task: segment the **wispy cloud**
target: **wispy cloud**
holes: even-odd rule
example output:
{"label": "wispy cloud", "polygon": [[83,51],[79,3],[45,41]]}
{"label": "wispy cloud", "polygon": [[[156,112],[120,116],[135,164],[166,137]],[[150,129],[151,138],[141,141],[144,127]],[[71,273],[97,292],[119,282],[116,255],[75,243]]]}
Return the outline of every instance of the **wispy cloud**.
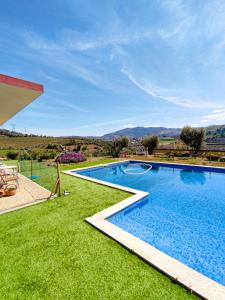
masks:
{"label": "wispy cloud", "polygon": [[88,113],[89,111],[83,108],[72,103],[71,104],[71,99],[70,101],[62,100],[56,100],[56,103],[60,105],[62,108],[66,108],[64,107],[71,109],[75,111],[84,113]]}
{"label": "wispy cloud", "polygon": [[59,83],[61,80],[60,79],[55,77],[56,76],[51,75],[46,72],[42,71],[40,71],[40,76],[43,78],[48,80],[49,81],[55,82]]}
{"label": "wispy cloud", "polygon": [[211,114],[203,116],[202,118],[202,122],[205,123],[211,123],[213,122],[218,123],[218,122],[220,123],[225,121],[225,109],[223,110],[214,110]]}
{"label": "wispy cloud", "polygon": [[[150,83],[148,81],[146,84],[146,80],[142,84],[141,80],[137,80],[133,75],[133,74],[126,69],[122,67],[121,72],[125,75],[126,75],[131,82],[136,86],[147,94],[155,98],[158,98],[172,103],[176,105],[185,107],[190,108],[214,108],[218,106],[218,105],[213,102],[210,102],[195,100],[188,99],[178,95],[175,95],[171,94],[175,91],[168,89],[156,88],[150,87]],[[219,105],[219,107],[224,107],[221,105]]]}
{"label": "wispy cloud", "polygon": [[[188,4],[183,1],[165,1],[162,6],[166,9],[169,15],[167,25],[157,28],[149,26],[141,26],[135,27],[123,25],[119,18],[114,19],[117,25],[113,26],[107,23],[104,31],[95,32],[95,34],[91,31],[82,32],[69,28],[59,31],[54,40],[48,40],[42,36],[30,31],[24,33],[23,37],[30,48],[36,51],[40,51],[42,59],[48,64],[71,75],[81,78],[90,84],[101,89],[110,89],[116,91],[115,86],[113,81],[102,75],[105,70],[98,64],[93,63],[94,59],[90,64],[87,64],[88,56],[84,60],[77,56],[77,52],[89,51],[93,56],[94,50],[110,46],[112,50],[110,57],[114,57],[114,50],[116,47],[122,51],[123,46],[134,45],[134,42],[139,42],[156,38],[168,41],[171,40],[171,47],[175,46],[176,50],[183,50],[183,44],[189,43],[190,38],[189,34],[194,32],[194,43],[200,43],[199,38],[202,28],[194,30],[193,26],[196,26],[196,16],[190,8]],[[181,94],[172,92],[170,88],[165,88],[142,80],[135,74],[127,74],[128,78],[140,89],[151,96],[181,106],[191,108],[207,108],[218,107],[215,102],[195,97],[189,97],[187,90]],[[171,21],[170,15],[174,15],[175,22]],[[122,69],[122,73],[126,74],[127,70]],[[220,25],[214,25],[215,28]]]}
{"label": "wispy cloud", "polygon": [[25,117],[34,118],[32,117],[36,118],[53,119],[65,119],[67,118],[61,115],[57,115],[54,113],[47,113],[31,111],[28,111],[20,113]]}
{"label": "wispy cloud", "polygon": [[215,114],[219,113],[223,113],[225,111],[223,109],[219,109],[217,110],[213,110],[212,113]]}
{"label": "wispy cloud", "polygon": [[123,118],[125,119],[121,119],[110,121],[101,122],[97,123],[93,123],[77,127],[73,128],[75,130],[81,129],[85,129],[99,127],[108,125],[121,124],[127,121],[129,121],[133,119],[131,118]]}
{"label": "wispy cloud", "polygon": [[134,117],[118,119],[110,121],[106,121],[97,123],[93,123],[81,126],[72,129],[74,129],[75,130],[88,128],[92,128],[104,126],[108,125],[121,124],[122,127],[125,122],[129,122],[128,125],[133,126],[133,123],[130,122],[135,121],[143,120],[144,119],[153,116],[151,115],[153,114],[143,114],[139,115],[135,115]]}
{"label": "wispy cloud", "polygon": [[[57,70],[57,72],[61,71],[63,73],[75,77],[80,78],[94,86],[102,88],[104,81],[96,71],[96,67],[91,60],[86,57],[82,57],[64,45],[57,41],[54,43],[35,33],[30,31],[25,31],[21,33],[27,47],[30,48],[30,52],[26,51],[26,55],[32,59],[52,68],[52,70]],[[89,66],[88,63],[92,63],[92,67]]]}
{"label": "wispy cloud", "polygon": [[124,128],[132,128],[136,126],[132,123],[127,124],[123,125]]}
{"label": "wispy cloud", "polygon": [[[43,21],[48,17],[49,30],[36,26],[30,27],[15,11],[15,27],[7,23],[0,37],[1,55],[0,59],[3,72],[38,82],[42,80],[45,86],[45,94],[26,110],[17,116],[23,124],[28,118],[39,128],[40,118],[43,127],[50,128],[54,126],[57,134],[60,130],[57,120],[64,118],[64,132],[89,133],[117,129],[124,126],[129,127],[150,124],[162,124],[168,126],[181,126],[186,122],[191,123],[224,122],[225,102],[225,89],[223,84],[225,77],[225,63],[223,59],[225,52],[225,4],[223,0],[189,1],[182,0],[148,1],[129,1],[125,4],[118,0],[106,5],[102,1],[87,5],[85,1],[79,4],[69,1],[62,4],[56,3],[62,8],[56,20],[51,15],[43,14]],[[78,117],[74,128],[72,114],[73,110]],[[37,12],[32,8],[27,8],[34,17]],[[1,26],[5,19],[0,10]],[[66,18],[59,18],[66,13],[72,13]],[[144,119],[147,111],[152,113]]]}
{"label": "wispy cloud", "polygon": [[[119,18],[118,14],[114,11],[113,21],[111,20],[104,24],[104,30],[92,31],[93,30],[85,31],[81,31],[66,27],[58,31],[55,39],[49,40],[34,32],[30,31],[23,32],[23,35],[26,40],[29,47],[36,50],[51,51],[79,51],[84,52],[106,47],[118,45],[122,46],[131,45],[147,40],[151,40],[155,38],[163,39],[167,40],[171,38],[178,38],[186,32],[188,26],[191,22],[192,17],[186,8],[182,1],[165,1],[161,6],[167,10],[168,18],[167,17],[168,22],[160,27],[156,28],[150,24],[144,26],[139,23],[139,27],[135,22],[131,22],[129,25],[124,23],[124,21]],[[173,22],[171,22],[171,15]]]}

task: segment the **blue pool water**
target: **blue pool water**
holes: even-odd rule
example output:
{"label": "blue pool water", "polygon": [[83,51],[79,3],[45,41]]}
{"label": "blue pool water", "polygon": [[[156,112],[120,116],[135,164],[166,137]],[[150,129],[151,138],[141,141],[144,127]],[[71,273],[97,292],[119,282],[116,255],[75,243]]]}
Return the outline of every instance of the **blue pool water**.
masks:
{"label": "blue pool water", "polygon": [[148,197],[123,210],[108,218],[110,222],[148,243],[165,253],[189,266],[221,284],[225,285],[225,173],[219,172],[208,172],[204,171],[200,168],[190,167],[169,167],[162,164],[154,163],[152,169],[146,172],[149,167],[147,164],[131,162],[129,163],[117,164],[105,167],[88,169],[77,173],[90,177],[136,189],[145,191],[151,193]]}

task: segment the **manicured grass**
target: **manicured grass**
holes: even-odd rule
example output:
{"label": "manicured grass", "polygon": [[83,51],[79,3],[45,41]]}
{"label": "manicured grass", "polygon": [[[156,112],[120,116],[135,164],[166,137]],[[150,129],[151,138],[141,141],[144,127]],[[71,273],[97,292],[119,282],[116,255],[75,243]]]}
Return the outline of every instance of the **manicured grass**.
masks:
{"label": "manicured grass", "polygon": [[[52,191],[55,185],[57,177],[57,172],[56,167],[51,165],[49,167],[46,163],[33,162],[33,175],[38,176],[38,178],[33,180],[34,181],[49,190]],[[114,159],[103,159],[93,162],[87,161],[80,163],[65,165],[61,165],[60,167],[60,171],[69,170],[83,167],[94,166],[100,164],[108,163],[113,162],[116,160]],[[31,174],[30,169],[30,161],[25,161],[21,164],[21,168],[23,165],[22,171],[23,169],[22,174],[27,177],[30,178]],[[63,180],[61,186],[61,191],[66,190],[66,183],[65,185]]]}
{"label": "manicured grass", "polygon": [[18,160],[4,160],[4,164],[12,166],[11,165],[15,166],[14,165],[18,166]]}
{"label": "manicured grass", "polygon": [[[99,185],[67,175],[62,174],[63,185],[70,193],[68,197],[63,197],[24,209],[0,216],[0,291],[1,299],[129,299],[196,299],[198,298],[178,285],[172,283],[170,279],[147,264],[114,241],[95,229],[84,221],[85,218],[126,198],[128,194],[124,192]],[[84,163],[79,166],[87,166],[88,163]]]}
{"label": "manicured grass", "polygon": [[[32,163],[32,176],[37,176],[37,178],[32,180],[35,182],[39,184],[44,187],[50,191],[52,191],[55,185],[57,177],[57,170],[55,166],[40,162],[34,161]],[[31,161],[27,160],[20,162],[21,175],[22,174],[30,179],[31,177]]]}
{"label": "manicured grass", "polygon": [[108,158],[110,159],[102,159],[95,161],[87,161],[79,163],[72,164],[66,165],[61,165],[61,169],[64,170],[69,170],[79,168],[85,167],[94,166],[101,164],[105,164],[117,161],[118,160],[123,160],[121,159],[112,159]]}

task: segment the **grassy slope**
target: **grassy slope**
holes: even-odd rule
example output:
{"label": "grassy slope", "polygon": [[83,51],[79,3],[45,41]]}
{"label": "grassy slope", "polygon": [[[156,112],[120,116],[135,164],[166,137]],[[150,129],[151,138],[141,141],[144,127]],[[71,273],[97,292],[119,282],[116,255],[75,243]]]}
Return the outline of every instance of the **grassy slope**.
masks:
{"label": "grassy slope", "polygon": [[[127,193],[95,184],[66,175],[62,175],[62,180],[67,190],[71,191],[71,195],[1,216],[0,221],[0,291],[1,299],[161,299],[192,299],[196,297],[177,285],[171,283],[170,279],[160,273],[145,263],[140,259],[88,224],[84,222],[85,217],[89,216],[127,197]],[[83,166],[88,165],[84,162]]]}
{"label": "grassy slope", "polygon": [[77,143],[85,143],[90,141],[90,142],[94,141],[92,139],[82,138],[71,138],[49,137],[40,137],[42,136],[36,137],[12,137],[4,136],[0,135],[0,145],[1,149],[14,149],[12,150],[18,149],[22,149],[25,147],[29,146],[29,148],[39,148],[46,147],[49,143],[58,144],[64,144],[68,143],[72,140],[76,142]]}

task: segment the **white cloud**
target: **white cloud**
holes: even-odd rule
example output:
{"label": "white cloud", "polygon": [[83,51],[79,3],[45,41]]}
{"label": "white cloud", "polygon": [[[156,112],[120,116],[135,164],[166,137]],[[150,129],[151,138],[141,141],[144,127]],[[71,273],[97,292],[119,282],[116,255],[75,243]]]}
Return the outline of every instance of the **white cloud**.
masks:
{"label": "white cloud", "polygon": [[221,109],[217,109],[219,110],[213,110],[212,113],[214,114],[221,113],[225,110]]}
{"label": "white cloud", "polygon": [[136,79],[131,72],[129,72],[124,66],[121,70],[122,73],[127,76],[130,81],[136,86],[147,94],[155,98],[158,98],[172,103],[176,105],[185,107],[190,108],[214,108],[219,106],[220,107],[225,107],[222,105],[217,105],[216,103],[207,101],[202,101],[189,99],[180,95],[179,96],[180,91],[178,91],[176,96],[176,91],[168,89],[164,89],[156,87],[150,87],[149,81],[146,85],[146,80],[141,81]]}
{"label": "white cloud", "polygon": [[56,100],[56,101],[60,106],[69,108],[76,111],[86,113],[90,112],[89,111],[83,108],[72,103],[71,104],[71,99],[70,101],[62,100]]}
{"label": "white cloud", "polygon": [[23,116],[28,117],[42,118],[53,119],[66,119],[66,117],[64,117],[61,115],[60,115],[53,113],[45,113],[41,112],[29,111],[25,111],[27,112],[22,112]]}
{"label": "white cloud", "polygon": [[[17,57],[23,55],[24,61],[38,65],[48,70],[43,75],[51,86],[55,80],[58,89],[67,90],[67,87],[73,88],[71,82],[67,83],[67,78],[72,79],[79,85],[81,79],[95,87],[111,90],[118,94],[128,90],[129,82],[118,74],[118,60],[113,61],[117,55],[124,58],[127,64],[123,66],[121,72],[133,83],[132,92],[137,88],[153,98],[163,100],[182,107],[214,110],[202,118],[202,122],[215,122],[224,120],[223,98],[214,100],[206,99],[198,95],[214,95],[212,81],[216,80],[218,73],[212,69],[206,73],[198,72],[198,68],[204,65],[210,66],[217,63],[222,76],[225,71],[220,67],[223,62],[221,58],[225,47],[225,9],[224,1],[210,1],[194,6],[188,1],[158,1],[156,6],[163,7],[163,12],[166,16],[161,24],[155,25],[149,21],[148,26],[146,20],[139,21],[141,15],[137,14],[137,19],[131,24],[126,24],[125,20],[120,21],[118,15],[114,24],[111,19],[102,29],[86,31],[78,32],[69,28],[55,33],[53,38],[49,40],[43,36],[30,31],[24,33],[25,47],[21,47],[22,43],[18,43]],[[143,53],[136,47],[139,42],[142,49],[157,45],[160,55],[164,55],[165,48],[176,57],[175,61],[170,60],[171,56],[162,57],[165,62],[165,71],[169,70],[176,75],[181,77],[180,84],[176,81],[168,81],[165,89],[160,77],[163,73],[162,69],[157,70],[156,64],[151,64],[156,70],[152,69],[139,58]],[[80,108],[70,95],[61,94],[62,101],[60,105],[79,112],[88,113],[84,106]],[[96,123],[82,126],[79,128],[103,127],[112,124],[126,124],[131,128],[133,119],[127,119],[99,122],[96,118]],[[60,118],[50,114],[33,112],[37,118]],[[153,81],[146,76],[140,75],[152,71]],[[148,48],[149,56],[142,57],[151,60],[152,48]],[[139,64],[135,71],[131,72],[134,63]],[[10,43],[15,43],[16,39],[10,37]],[[12,56],[14,47],[9,47]],[[65,85],[57,85],[57,80]],[[220,81],[217,86],[223,82],[223,75]],[[124,57],[128,52],[129,58]],[[172,87],[176,82],[177,88]],[[114,49],[118,49],[116,55]],[[180,70],[175,67],[176,63]],[[195,7],[196,11],[190,9]],[[50,101],[53,103],[53,96]],[[218,87],[218,91],[223,89]],[[154,45],[150,43],[154,41]]]}
{"label": "white cloud", "polygon": [[74,129],[74,130],[87,128],[91,128],[103,126],[118,124],[121,124],[121,127],[125,122],[129,122],[128,125],[134,125],[134,124],[130,122],[135,121],[144,120],[142,119],[150,117],[153,115],[151,114],[140,114],[142,115],[137,115],[134,117],[127,118],[114,120],[110,121],[106,121],[97,123],[93,123],[81,126],[72,129]]}
{"label": "white cloud", "polygon": [[222,123],[220,122],[225,122],[225,109],[223,110],[214,110],[211,114],[203,116],[201,121],[204,123],[208,123],[213,122],[218,123],[218,122]]}
{"label": "white cloud", "polygon": [[46,79],[50,81],[56,82],[60,82],[61,80],[57,78],[56,77],[49,74],[43,71],[40,71],[40,75],[41,77]]}
{"label": "white cloud", "polygon": [[127,124],[126,124],[122,127],[127,128],[131,128],[135,127],[135,125],[131,123]]}
{"label": "white cloud", "polygon": [[54,70],[57,70],[57,73],[61,72],[62,74],[66,74],[71,76],[80,78],[94,86],[101,88],[104,86],[105,82],[101,75],[96,68],[96,66],[91,59],[86,58],[82,57],[64,45],[61,45],[59,41],[55,42],[54,43],[44,38],[44,37],[33,32],[28,32],[24,31],[22,36],[26,45],[30,51],[26,50],[26,57],[29,57],[37,63],[38,62],[46,66],[50,67]]}
{"label": "white cloud", "polygon": [[128,118],[124,119],[120,119],[111,121],[107,121],[103,122],[95,123],[85,125],[74,128],[73,128],[74,130],[81,129],[90,128],[104,126],[109,125],[118,124],[131,120]]}

